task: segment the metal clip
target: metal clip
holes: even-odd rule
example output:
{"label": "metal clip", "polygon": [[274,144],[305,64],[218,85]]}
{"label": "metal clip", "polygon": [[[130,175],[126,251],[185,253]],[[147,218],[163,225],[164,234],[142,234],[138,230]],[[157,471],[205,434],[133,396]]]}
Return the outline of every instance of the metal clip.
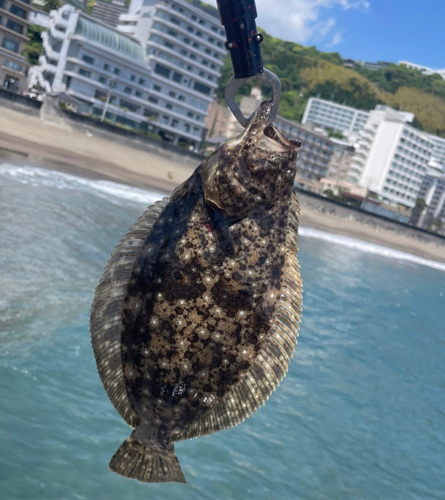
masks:
{"label": "metal clip", "polygon": [[264,71],[260,74],[250,77],[238,79],[233,76],[227,85],[224,93],[227,104],[238,121],[245,129],[251,117],[245,117],[235,100],[235,96],[237,91],[247,80],[252,79],[260,82],[269,84],[272,89],[272,98],[271,100],[273,105],[270,117],[270,121],[273,121],[277,116],[281,95],[281,83],[278,77],[272,72],[270,70],[264,69]]}

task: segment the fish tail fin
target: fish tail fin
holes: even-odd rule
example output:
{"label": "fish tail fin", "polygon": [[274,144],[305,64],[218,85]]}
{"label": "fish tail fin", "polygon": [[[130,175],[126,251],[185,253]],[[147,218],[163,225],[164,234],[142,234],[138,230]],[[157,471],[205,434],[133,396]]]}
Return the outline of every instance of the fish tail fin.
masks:
{"label": "fish tail fin", "polygon": [[129,438],[125,440],[112,458],[109,465],[110,470],[122,476],[148,483],[157,483],[172,482],[187,483],[181,469],[178,458],[176,457],[173,444],[163,447],[158,444],[153,443],[152,447],[142,443],[133,436],[134,432]]}

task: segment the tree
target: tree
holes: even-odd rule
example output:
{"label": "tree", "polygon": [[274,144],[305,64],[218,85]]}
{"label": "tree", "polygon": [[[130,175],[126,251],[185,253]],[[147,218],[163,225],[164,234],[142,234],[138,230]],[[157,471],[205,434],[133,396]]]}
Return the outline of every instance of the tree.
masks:
{"label": "tree", "polygon": [[24,47],[23,54],[27,60],[29,62],[33,65],[37,65],[39,57],[41,53],[42,47],[42,43],[41,34],[44,28],[36,25],[32,25],[28,27],[27,34],[30,40],[26,42]]}
{"label": "tree", "polygon": [[61,0],[45,0],[43,5],[42,10],[49,13],[49,12],[53,10],[57,10],[61,5]]}
{"label": "tree", "polygon": [[414,208],[412,210],[411,216],[409,222],[410,224],[415,225],[417,224],[423,212],[427,206],[427,205],[426,201],[422,198],[417,198],[416,201]]}

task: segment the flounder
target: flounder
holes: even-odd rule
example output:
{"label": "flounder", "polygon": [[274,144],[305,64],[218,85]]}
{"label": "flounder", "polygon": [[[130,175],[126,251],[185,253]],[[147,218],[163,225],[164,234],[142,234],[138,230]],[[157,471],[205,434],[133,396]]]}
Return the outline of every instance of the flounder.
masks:
{"label": "flounder", "polygon": [[273,105],[265,101],[254,115],[242,135],[224,144],[201,164],[187,181],[175,190],[170,198],[157,202],[147,210],[117,246],[96,289],[90,321],[92,343],[101,380],[113,405],[133,431],[112,458],[109,467],[118,474],[146,482],[186,482],[173,448],[175,442],[216,432],[237,425],[262,406],[285,375],[296,344],[302,304],[302,286],[296,254],[300,210],[293,188],[299,142],[286,139],[268,120]]}

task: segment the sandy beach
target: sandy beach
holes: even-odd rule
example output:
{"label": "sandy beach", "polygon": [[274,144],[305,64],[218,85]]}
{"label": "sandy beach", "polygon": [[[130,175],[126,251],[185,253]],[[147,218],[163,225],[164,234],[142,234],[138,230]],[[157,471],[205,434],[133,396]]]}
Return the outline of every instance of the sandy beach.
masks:
{"label": "sandy beach", "polygon": [[[1,106],[0,111],[0,163],[11,162],[56,169],[79,176],[112,180],[144,188],[152,188],[169,193],[194,171],[189,158],[185,165],[146,150],[142,147],[130,147],[117,140],[108,140],[94,136],[94,132],[87,133],[56,127],[37,118]],[[433,239],[429,242],[422,241],[418,237],[390,230],[377,223],[372,226],[355,220],[353,216],[337,216],[332,213],[327,213],[301,195],[302,216],[301,225],[389,247],[436,261],[445,262],[445,240]]]}

